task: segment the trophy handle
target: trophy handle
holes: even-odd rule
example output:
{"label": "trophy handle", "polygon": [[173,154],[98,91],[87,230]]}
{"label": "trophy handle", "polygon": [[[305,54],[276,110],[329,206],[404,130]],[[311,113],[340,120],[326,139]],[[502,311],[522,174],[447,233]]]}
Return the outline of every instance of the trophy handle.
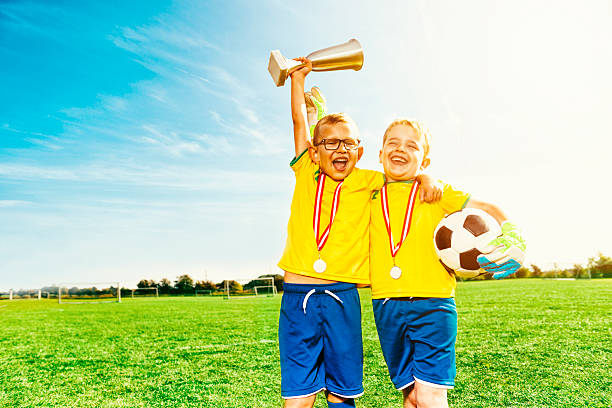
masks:
{"label": "trophy handle", "polygon": [[270,55],[268,70],[271,76],[277,87],[283,86],[285,82],[289,75],[289,71],[293,68],[306,65],[298,61],[292,60],[286,58],[281,54],[279,50],[273,50]]}

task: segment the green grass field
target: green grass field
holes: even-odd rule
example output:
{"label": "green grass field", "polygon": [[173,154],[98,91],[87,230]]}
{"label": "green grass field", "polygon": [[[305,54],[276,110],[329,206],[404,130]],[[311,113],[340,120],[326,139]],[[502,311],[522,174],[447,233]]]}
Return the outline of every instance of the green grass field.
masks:
{"label": "green grass field", "polygon": [[[59,304],[49,300],[0,301],[0,407],[281,407],[277,326],[280,300],[279,296],[229,300],[203,297],[124,299],[122,304]],[[522,280],[465,282],[458,285],[459,334],[457,344],[457,387],[448,394],[451,407],[612,407],[612,280],[593,280],[563,281],[530,279]],[[361,290],[365,363],[365,395],[359,399],[359,407],[400,407],[400,393],[394,390],[389,380],[378,342],[368,290]],[[315,407],[327,407],[320,396]]]}

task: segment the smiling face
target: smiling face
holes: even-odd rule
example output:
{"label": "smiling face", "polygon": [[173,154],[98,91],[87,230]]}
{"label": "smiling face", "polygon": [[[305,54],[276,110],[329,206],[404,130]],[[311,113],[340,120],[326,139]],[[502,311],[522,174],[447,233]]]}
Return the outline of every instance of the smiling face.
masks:
{"label": "smiling face", "polygon": [[382,150],[380,151],[379,158],[384,168],[385,175],[388,181],[392,181],[409,180],[415,178],[419,172],[429,165],[429,159],[426,155],[428,145],[425,134],[416,130],[413,126],[403,123],[391,125],[386,132]]}
{"label": "smiling face", "polygon": [[[355,124],[343,122],[318,125],[315,131],[315,138],[314,142],[316,146],[310,148],[310,153],[312,160],[320,166],[322,172],[336,181],[344,180],[351,172],[354,169],[357,162],[361,157],[363,153],[363,147],[359,147],[351,150],[346,148],[345,142],[357,143]],[[336,150],[328,150],[325,146],[324,140],[331,141],[341,141]]]}

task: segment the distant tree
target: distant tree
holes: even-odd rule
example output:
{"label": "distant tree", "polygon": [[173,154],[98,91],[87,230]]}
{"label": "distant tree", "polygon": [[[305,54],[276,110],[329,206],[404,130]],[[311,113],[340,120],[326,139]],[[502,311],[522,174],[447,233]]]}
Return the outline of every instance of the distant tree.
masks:
{"label": "distant tree", "polygon": [[209,290],[213,291],[217,290],[217,288],[215,284],[211,281],[197,281],[195,284],[195,290]]}
{"label": "distant tree", "polygon": [[528,268],[524,267],[520,267],[515,274],[514,274],[516,278],[528,278],[530,275],[530,271]]}
{"label": "distant tree", "polygon": [[42,293],[43,292],[46,292],[52,295],[57,295],[59,290],[58,286],[54,285],[50,286],[48,286],[41,288]]}
{"label": "distant tree", "polygon": [[571,269],[573,275],[576,279],[585,278],[589,278],[589,274],[587,270],[580,264],[574,264],[572,268]]}
{"label": "distant tree", "polygon": [[172,288],[171,283],[168,279],[164,278],[157,284],[157,286],[160,294],[168,294],[170,293]]}
{"label": "distant tree", "polygon": [[591,277],[596,278],[612,278],[612,258],[608,257],[604,255],[600,252],[597,257],[592,257],[588,259],[587,267],[590,271]]}
{"label": "distant tree", "polygon": [[[239,292],[243,290],[243,286],[234,280],[230,280],[226,282],[228,282],[229,288],[230,293],[235,292]],[[217,289],[223,291],[225,291],[226,280],[224,280],[216,285]]]}
{"label": "distant tree", "polygon": [[155,281],[153,280],[142,279],[137,285],[138,288],[143,288],[156,287],[157,285]]}
{"label": "distant tree", "polygon": [[174,286],[177,291],[182,294],[189,293],[193,293],[194,289],[194,282],[192,278],[188,275],[186,274],[184,275],[178,276]]}
{"label": "distant tree", "polygon": [[537,265],[533,264],[531,266],[532,273],[531,271],[531,276],[535,278],[538,278],[542,277],[543,273],[543,271]]}

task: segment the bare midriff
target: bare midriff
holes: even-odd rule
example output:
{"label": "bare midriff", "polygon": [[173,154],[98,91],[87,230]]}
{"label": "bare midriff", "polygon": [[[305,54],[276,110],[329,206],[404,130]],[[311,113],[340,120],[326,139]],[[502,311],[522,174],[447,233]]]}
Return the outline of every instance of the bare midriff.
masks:
{"label": "bare midriff", "polygon": [[306,276],[301,275],[285,271],[284,278],[284,283],[308,284],[326,284],[337,283],[337,281],[323,279]]}
{"label": "bare midriff", "polygon": [[[337,283],[338,281],[329,280],[305,276],[285,271],[284,278],[284,283],[308,284],[328,284]],[[356,286],[360,288],[365,287],[369,287],[369,284],[357,284]]]}

